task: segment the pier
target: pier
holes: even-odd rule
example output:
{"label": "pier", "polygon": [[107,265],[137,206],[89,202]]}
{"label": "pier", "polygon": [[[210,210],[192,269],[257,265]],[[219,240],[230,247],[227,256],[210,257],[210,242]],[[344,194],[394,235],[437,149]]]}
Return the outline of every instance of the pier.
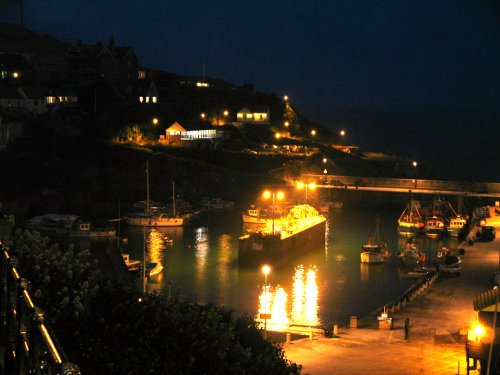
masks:
{"label": "pier", "polygon": [[301,181],[316,181],[316,188],[333,189],[338,189],[397,193],[411,193],[439,195],[448,195],[476,197],[489,197],[493,198],[500,197],[500,183],[456,181],[417,179],[387,178],[375,177],[351,176],[344,176],[324,174],[303,174],[299,177]]}
{"label": "pier", "polygon": [[[412,299],[396,306],[388,301],[392,308],[387,313],[392,320],[392,329],[380,329],[376,317],[372,315],[358,319],[357,328],[339,327],[337,334],[330,338],[318,335],[313,337],[287,342],[283,346],[287,359],[302,364],[304,372],[313,375],[340,374],[361,374],[365,373],[385,375],[390,374],[480,374],[478,369],[467,369],[464,331],[468,330],[476,317],[473,307],[473,297],[492,289],[492,274],[499,269],[500,253],[500,238],[497,234],[496,240],[489,242],[465,242],[460,246],[465,252],[461,257],[463,262],[461,276],[449,275],[441,275]],[[500,216],[489,219],[488,224],[496,227],[497,233],[500,229]],[[409,332],[406,338],[405,319],[409,319]],[[473,228],[469,238],[474,239],[477,228]]]}

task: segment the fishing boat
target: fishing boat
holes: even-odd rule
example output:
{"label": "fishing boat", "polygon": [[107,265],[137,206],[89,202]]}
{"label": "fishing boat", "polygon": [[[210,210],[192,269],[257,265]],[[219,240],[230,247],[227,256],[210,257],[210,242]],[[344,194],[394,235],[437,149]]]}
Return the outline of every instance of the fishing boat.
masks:
{"label": "fishing boat", "polygon": [[433,216],[426,219],[424,228],[426,235],[432,238],[436,238],[442,236],[445,232],[445,226],[444,221],[441,217],[437,216]]}
{"label": "fishing boat", "polygon": [[172,190],[173,210],[172,217],[165,213],[152,209],[150,204],[149,183],[149,162],[146,168],[147,196],[146,203],[147,207],[145,212],[137,213],[124,218],[127,224],[131,226],[152,227],[170,227],[181,226],[185,223],[182,217],[178,216],[175,207],[175,185],[172,181]]}
{"label": "fishing boat", "polygon": [[250,208],[243,212],[242,213],[242,218],[244,223],[253,224],[259,224],[266,225],[271,219],[272,221],[272,215],[268,215],[267,211],[260,208],[254,207],[256,206],[251,205]]}
{"label": "fishing boat", "polygon": [[387,242],[380,239],[379,221],[379,217],[377,215],[376,223],[376,227],[374,235],[375,236],[369,237],[368,242],[362,245],[361,259],[361,263],[366,263],[370,264],[387,262],[390,257],[390,252],[387,246]]}
{"label": "fishing boat", "polygon": [[424,229],[424,221],[419,211],[420,203],[421,202],[412,200],[406,206],[404,210],[400,216],[398,220],[398,231],[400,235],[407,237],[411,237],[417,235],[422,234]]}
{"label": "fishing boat", "polygon": [[462,197],[458,197],[458,207],[456,212],[451,205],[449,205],[451,214],[447,221],[446,230],[448,234],[453,237],[458,237],[464,228],[466,224],[466,220],[463,216],[463,213],[465,210],[463,206],[463,201]]}

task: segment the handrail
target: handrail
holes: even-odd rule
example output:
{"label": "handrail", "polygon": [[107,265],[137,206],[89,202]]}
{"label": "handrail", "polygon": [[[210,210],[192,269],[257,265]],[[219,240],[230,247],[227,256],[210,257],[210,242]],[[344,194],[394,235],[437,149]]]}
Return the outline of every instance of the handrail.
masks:
{"label": "handrail", "polygon": [[39,373],[61,375],[82,375],[78,366],[70,362],[49,325],[46,321],[45,314],[42,309],[36,307],[29,293],[29,281],[21,277],[16,267],[16,260],[9,255],[8,248],[0,242],[1,255],[0,264],[1,287],[0,292],[0,375],[14,374],[19,375],[29,373]]}

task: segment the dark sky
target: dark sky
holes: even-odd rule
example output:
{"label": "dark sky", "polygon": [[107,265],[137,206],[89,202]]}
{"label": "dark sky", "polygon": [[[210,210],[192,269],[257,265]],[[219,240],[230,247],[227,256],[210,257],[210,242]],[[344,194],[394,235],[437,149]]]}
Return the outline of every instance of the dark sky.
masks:
{"label": "dark sky", "polygon": [[[487,111],[500,113],[500,6],[497,0],[421,0],[417,1],[365,0],[290,1],[267,0],[189,1],[183,0],[143,0],[139,1],[93,0],[76,1],[66,0],[45,1],[25,0],[25,27],[71,41],[81,40],[86,43],[105,42],[113,35],[117,44],[132,46],[145,66],[182,74],[202,75],[204,65],[206,75],[236,84],[252,83],[258,91],[289,95],[294,106],[307,116],[328,126],[332,115],[338,110],[349,109],[393,111]],[[12,0],[0,0],[0,22],[19,22],[18,4]],[[350,135],[358,135],[362,143],[362,133],[354,128]]]}

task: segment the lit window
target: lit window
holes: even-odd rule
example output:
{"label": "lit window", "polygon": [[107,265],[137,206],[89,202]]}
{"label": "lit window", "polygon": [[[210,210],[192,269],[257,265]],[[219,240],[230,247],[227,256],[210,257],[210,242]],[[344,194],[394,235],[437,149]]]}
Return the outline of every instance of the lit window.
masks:
{"label": "lit window", "polygon": [[143,96],[140,96],[139,99],[140,103],[143,103],[144,99]]}
{"label": "lit window", "polygon": [[157,97],[155,96],[152,97],[152,102],[155,103],[157,103]]}
{"label": "lit window", "polygon": [[267,119],[267,114],[262,114],[262,119]]}
{"label": "lit window", "polygon": [[146,74],[145,71],[138,71],[138,79],[144,79],[146,78]]}
{"label": "lit window", "polygon": [[252,114],[247,114],[246,117],[247,119],[251,119],[252,118]]}
{"label": "lit window", "polygon": [[146,99],[146,103],[149,103],[149,96],[147,96]]}
{"label": "lit window", "polygon": [[238,113],[237,116],[237,118],[243,118],[243,114],[242,113]]}
{"label": "lit window", "polygon": [[46,100],[47,104],[55,104],[56,102],[56,97],[51,96],[47,96],[49,97],[46,97]]}

